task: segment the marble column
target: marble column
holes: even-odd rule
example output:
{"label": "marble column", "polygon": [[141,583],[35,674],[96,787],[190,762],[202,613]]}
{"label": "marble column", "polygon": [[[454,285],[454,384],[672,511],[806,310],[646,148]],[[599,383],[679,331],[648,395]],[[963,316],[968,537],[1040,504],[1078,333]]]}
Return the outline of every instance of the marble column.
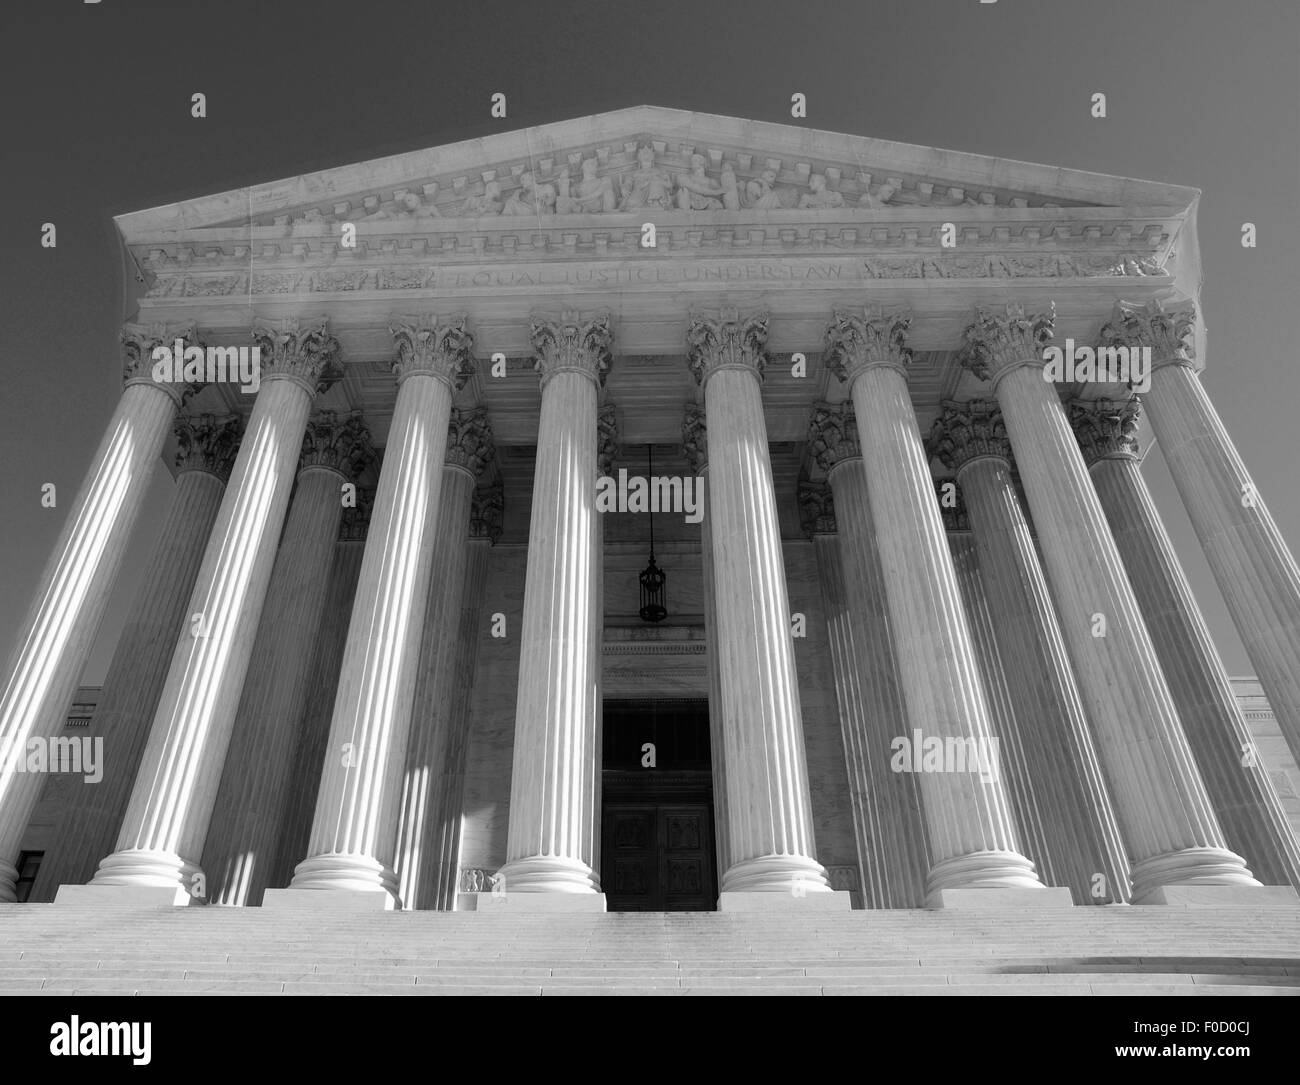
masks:
{"label": "marble column", "polygon": [[708,438],[709,492],[707,496],[721,692],[730,864],[722,876],[723,908],[728,894],[751,892],[785,893],[800,901],[831,893],[825,871],[816,858],[802,722],[790,625],[791,619],[760,386],[766,362],[767,315],[740,317],[735,310],[723,310],[719,318],[693,313],[687,330],[688,364],[703,390]]}
{"label": "marble column", "polygon": [[1042,545],[1043,556],[1061,627],[1106,774],[1117,817],[1132,864],[1133,902],[1168,902],[1171,886],[1259,886],[1240,857],[1227,847],[1190,750],[1148,632],[1055,387],[1045,379],[1044,351],[1054,333],[1052,314],[1028,316],[1017,306],[1009,304],[1001,314],[979,308],[976,322],[967,328],[959,360],[978,377],[992,382]]}
{"label": "marble column", "polygon": [[1229,680],[1139,467],[1137,432],[1139,413],[1137,398],[1125,402],[1077,401],[1070,406],[1070,419],[1159,658],[1187,738],[1228,845],[1244,857],[1263,884],[1300,886],[1300,849],[1265,768],[1254,751],[1254,743]]}
{"label": "marble column", "polygon": [[[596,634],[589,644],[589,671],[594,677],[595,691],[590,710],[592,714],[591,728],[595,736],[594,754],[597,774],[597,799],[592,814],[593,824],[592,865],[599,879],[602,868],[602,852],[603,840],[601,807],[602,791],[601,775],[603,770],[603,667],[605,596],[604,559],[604,515],[598,514],[591,519],[592,545],[592,559],[590,563],[591,590]],[[617,406],[607,402],[597,408],[597,442],[596,459],[597,479],[613,477],[620,449]]]}
{"label": "marble column", "polygon": [[472,338],[461,315],[445,321],[431,315],[395,323],[397,397],[388,436],[348,633],[307,857],[297,865],[289,890],[268,890],[263,903],[303,903],[303,891],[344,891],[347,897],[311,901],[315,906],[400,906],[394,863],[401,792],[430,576],[443,557],[432,552],[453,397],[475,371]]}
{"label": "marble column", "polygon": [[354,503],[358,476],[375,459],[369,433],[357,415],[341,417],[336,411],[324,410],[308,421],[299,459],[296,484],[278,548],[203,853],[202,866],[207,875],[210,901],[227,905],[258,905],[268,884],[294,776],[315,771],[292,760],[308,692],[309,668],[323,611],[344,502]]}
{"label": "marble column", "polygon": [[[1032,861],[1040,881],[1049,886],[1063,885],[1049,844],[1044,819],[1021,739],[1021,731],[1010,693],[982,575],[979,552],[970,529],[970,522],[954,478],[942,477],[935,480],[936,495],[945,529],[989,712],[991,734],[996,744],[995,756],[990,759],[1002,781],[1012,809],[1020,850]],[[957,504],[944,499],[957,492]]]}
{"label": "marble column", "polygon": [[457,664],[464,661],[461,620],[468,588],[469,534],[472,501],[478,480],[495,459],[491,426],[485,407],[451,412],[441,496],[430,546],[438,562],[430,579],[423,619],[423,634],[415,688],[412,728],[407,748],[398,831],[397,868],[401,901],[406,909],[431,909],[438,889],[445,826],[441,818],[443,776],[452,736],[453,714],[468,676]]}
{"label": "marble column", "polygon": [[601,756],[599,669],[603,619],[599,605],[596,507],[598,396],[611,362],[612,332],[607,314],[588,318],[566,311],[559,320],[535,315],[531,325],[531,339],[541,383],[541,408],[528,544],[506,862],[500,873],[507,895],[536,892],[599,895],[598,856]]}
{"label": "marble column", "polygon": [[159,898],[180,902],[207,897],[206,880],[198,866],[273,565],[276,543],[283,525],[304,430],[313,396],[338,378],[337,340],[327,332],[324,320],[303,323],[289,318],[276,324],[256,323],[252,339],[260,352],[261,384],[190,599],[188,625],[177,642],[114,853],[101,860],[91,886],[156,891]]}
{"label": "marble column", "polygon": [[930,436],[930,451],[949,469],[956,472],[957,498],[963,499],[981,569],[981,580],[1004,665],[1003,671],[1031,781],[1043,817],[1045,846],[1050,857],[1054,884],[1069,886],[1076,905],[1123,902],[1129,898],[1129,865],[1083,705],[1013,475],[1010,446],[999,408],[989,401],[943,404]]}
{"label": "marble column", "polygon": [[[149,478],[178,407],[195,389],[193,385],[154,380],[154,350],[193,341],[193,327],[125,325],[122,334],[125,387],[39,580],[8,663],[0,703],[0,903],[14,902],[20,843],[44,783],[43,774],[25,771],[29,740],[45,740],[61,731],[74,693],[91,650],[131,534],[147,492]],[[33,482],[33,501],[40,500],[39,486]]]}
{"label": "marble column", "polygon": [[[864,315],[837,310],[827,332],[825,359],[834,374],[848,383],[854,407],[872,517],[876,528],[899,671],[912,732],[977,751],[993,751],[989,711],[907,381],[911,352],[905,344],[910,318],[869,308]],[[1020,852],[1009,803],[1000,778],[971,771],[924,771],[919,780],[933,864],[927,878],[927,902],[945,904],[947,891],[978,889],[1043,889],[1030,861]]]}
{"label": "marble column", "polygon": [[1293,756],[1300,762],[1300,570],[1197,375],[1191,351],[1191,333],[1195,314],[1192,302],[1182,301],[1163,307],[1155,303],[1143,307],[1120,302],[1102,334],[1102,345],[1140,347],[1151,349],[1151,387],[1143,399],[1155,435],[1224,600]]}
{"label": "marble column", "polygon": [[806,528],[814,540],[829,628],[836,688],[861,863],[864,902],[871,908],[920,908],[925,900],[925,880],[931,864],[917,775],[890,770],[891,745],[896,737],[910,734],[886,600],[886,591],[852,405],[837,406],[819,405],[813,409],[809,431],[809,450],[819,467],[828,474],[826,494],[811,482],[799,487]]}
{"label": "marble column", "polygon": [[236,416],[178,416],[174,427],[179,444],[174,495],[112,657],[92,722],[93,733],[103,736],[112,756],[101,782],[74,790],[72,801],[61,813],[53,845],[46,852],[29,899],[38,902],[52,901],[61,884],[81,884],[91,880],[99,860],[111,851],[121,825],[177,640],[187,625],[186,610],[238,447],[242,424]]}
{"label": "marble column", "polygon": [[358,491],[356,505],[343,510],[328,583],[327,593],[309,672],[308,691],[298,726],[298,736],[292,763],[299,768],[285,808],[284,819],[268,887],[288,886],[296,865],[308,849],[312,823],[328,741],[332,710],[335,699],[374,498],[374,489]]}
{"label": "marble column", "polygon": [[457,895],[466,763],[471,722],[471,708],[479,647],[485,628],[483,604],[489,552],[502,531],[503,491],[501,483],[476,488],[472,502],[457,646],[454,668],[458,678],[449,717],[449,738],[441,771],[440,803],[434,812],[431,863],[436,880],[426,906],[447,911],[454,910]]}
{"label": "marble column", "polygon": [[684,449],[691,474],[699,477],[701,490],[704,494],[701,525],[701,565],[705,639],[708,648],[706,661],[708,685],[711,774],[712,781],[715,853],[719,876],[727,871],[731,864],[722,704],[721,677],[717,636],[718,628],[712,535],[710,524],[711,504],[708,494],[708,468],[707,423],[705,411],[693,403],[686,406],[682,432]]}

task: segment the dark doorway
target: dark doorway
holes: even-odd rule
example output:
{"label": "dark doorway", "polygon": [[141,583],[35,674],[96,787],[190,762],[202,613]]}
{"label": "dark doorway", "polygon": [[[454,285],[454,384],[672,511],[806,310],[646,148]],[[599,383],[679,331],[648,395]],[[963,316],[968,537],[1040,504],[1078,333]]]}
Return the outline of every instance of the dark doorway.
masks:
{"label": "dark doorway", "polygon": [[679,911],[716,909],[717,883],[707,700],[612,701],[603,704],[602,883],[609,911]]}

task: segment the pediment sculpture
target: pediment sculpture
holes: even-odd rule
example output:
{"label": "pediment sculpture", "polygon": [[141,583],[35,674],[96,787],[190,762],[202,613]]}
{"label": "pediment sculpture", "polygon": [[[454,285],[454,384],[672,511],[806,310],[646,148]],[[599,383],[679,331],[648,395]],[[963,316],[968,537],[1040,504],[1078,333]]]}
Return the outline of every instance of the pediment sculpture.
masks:
{"label": "pediment sculpture", "polygon": [[[803,210],[816,211],[846,209],[889,210],[907,207],[940,208],[981,205],[958,188],[953,192],[903,190],[899,178],[886,178],[872,193],[864,176],[856,195],[839,192],[837,171],[808,172],[802,184],[778,184],[778,170],[768,165],[742,181],[734,161],[722,158],[711,173],[706,155],[691,153],[687,170],[659,163],[653,143],[641,142],[630,165],[620,154],[602,171],[603,157],[569,158],[580,169],[576,179],[568,165],[544,178],[534,169],[511,170],[513,177],[498,181],[492,173],[485,173],[482,190],[467,193],[458,179],[453,203],[440,209],[434,202],[439,185],[424,185],[424,197],[416,190],[401,191],[391,205],[384,204],[363,217],[368,220],[407,220],[432,218],[533,217],[554,215],[588,215],[638,211],[680,211]],[[340,217],[313,207],[291,219],[295,223],[320,223]],[[365,200],[367,208],[374,207],[374,196]]]}

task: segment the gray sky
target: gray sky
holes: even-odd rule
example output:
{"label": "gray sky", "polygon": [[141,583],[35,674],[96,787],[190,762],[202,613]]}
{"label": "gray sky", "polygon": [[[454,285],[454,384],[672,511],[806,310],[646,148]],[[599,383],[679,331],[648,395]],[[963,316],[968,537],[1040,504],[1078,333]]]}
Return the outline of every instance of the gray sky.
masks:
{"label": "gray sky", "polygon": [[[119,396],[123,274],[112,215],[387,154],[643,103],[788,123],[790,93],[806,93],[811,127],[1198,187],[1209,357],[1204,382],[1291,548],[1300,544],[1295,467],[1300,375],[1294,343],[1300,245],[1300,5],[1290,0],[840,0],[505,3],[242,3],[8,0],[0,8],[5,163],[0,181],[10,229],[3,233],[0,428],[1,471],[0,657],[7,658],[50,549]],[[1148,478],[1231,673],[1252,674],[1157,449],[1147,460]],[[84,681],[99,684],[172,487],[160,462],[141,524]],[[489,95],[508,94],[509,119],[489,120]],[[1108,95],[1108,118],[1092,119],[1088,99],[1097,90]],[[1240,247],[1242,222],[1258,224],[1258,248]],[[207,94],[208,118],[190,118],[190,95]],[[58,248],[39,247],[44,221],[58,225]],[[58,486],[58,508],[40,507],[44,482]]]}

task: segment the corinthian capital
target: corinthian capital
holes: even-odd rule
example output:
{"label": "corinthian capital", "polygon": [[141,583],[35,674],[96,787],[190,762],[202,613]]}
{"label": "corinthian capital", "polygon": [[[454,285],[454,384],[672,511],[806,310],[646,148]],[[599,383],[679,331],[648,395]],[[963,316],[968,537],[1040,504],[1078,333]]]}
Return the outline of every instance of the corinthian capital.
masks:
{"label": "corinthian capital", "polygon": [[338,362],[339,342],[328,330],[326,318],[302,320],[293,316],[275,321],[256,320],[252,330],[252,339],[260,354],[262,380],[278,378],[294,380],[312,394],[325,391],[343,376]]}
{"label": "corinthian capital", "polygon": [[472,497],[469,534],[471,538],[487,538],[494,546],[502,531],[503,515],[503,485],[499,482],[492,485],[476,487]]}
{"label": "corinthian capital", "polygon": [[1139,443],[1136,437],[1140,416],[1139,399],[1133,397],[1125,401],[1114,401],[1107,399],[1088,401],[1074,400],[1069,405],[1068,416],[1085,461],[1089,467],[1101,459],[1138,459]]}
{"label": "corinthian capital", "polygon": [[555,374],[562,372],[576,372],[593,380],[598,387],[603,387],[612,359],[613,331],[608,313],[600,313],[584,320],[577,311],[563,311],[558,319],[539,313],[532,314],[530,325],[530,339],[534,352],[534,367],[543,388]]}
{"label": "corinthian capital", "polygon": [[485,407],[468,409],[452,409],[449,421],[445,464],[465,470],[477,480],[496,457],[492,426]]}
{"label": "corinthian capital", "polygon": [[1044,350],[1053,338],[1055,314],[1054,302],[1043,312],[1027,316],[1022,305],[1009,302],[1001,312],[977,306],[975,321],[964,330],[964,345],[958,352],[957,361],[979,379],[997,383],[1006,373],[1020,366],[1042,367],[1045,363]]}
{"label": "corinthian capital", "polygon": [[199,471],[211,474],[223,481],[228,481],[238,449],[243,426],[238,415],[217,416],[208,413],[197,415],[179,415],[174,422],[174,432],[179,443],[175,461],[178,472]]}
{"label": "corinthian capital", "polygon": [[698,477],[707,467],[708,458],[707,441],[707,423],[705,410],[695,404],[688,404],[685,409],[682,430],[683,449],[690,471]]}
{"label": "corinthian capital", "polygon": [[369,432],[357,412],[342,417],[334,410],[321,410],[309,419],[305,431],[299,462],[299,470],[311,467],[330,468],[354,482],[376,456]]}
{"label": "corinthian capital", "polygon": [[849,459],[861,457],[856,419],[852,403],[846,403],[836,406],[824,403],[815,405],[811,415],[808,433],[809,449],[821,469],[828,473],[839,464]]}
{"label": "corinthian capital", "polygon": [[[170,325],[157,322],[149,324],[125,323],[120,334],[122,348],[124,384],[147,383],[166,391],[179,407],[205,385],[200,381],[186,382],[181,379],[184,350],[191,348],[205,349],[205,344],[200,339],[193,323]],[[157,365],[159,349],[167,351],[168,364],[161,367]]]}
{"label": "corinthian capital", "polygon": [[723,369],[742,369],[752,373],[761,380],[767,361],[766,347],[769,315],[764,311],[741,318],[736,309],[722,309],[718,319],[696,311],[690,314],[687,330],[687,362],[697,382],[704,385],[712,374]]}
{"label": "corinthian capital", "polygon": [[1010,462],[1012,453],[1001,411],[995,400],[975,400],[963,403],[945,401],[932,427],[926,450],[948,469],[958,472],[969,462],[982,457],[994,457]]}
{"label": "corinthian capital", "polygon": [[1194,334],[1196,315],[1195,303],[1188,299],[1180,299],[1167,303],[1155,300],[1145,304],[1116,301],[1111,320],[1101,328],[1100,345],[1105,346],[1150,347],[1153,368],[1167,364],[1194,364]]}
{"label": "corinthian capital", "polygon": [[443,321],[434,313],[420,316],[397,318],[389,325],[397,347],[397,357],[392,366],[399,384],[414,374],[429,375],[447,384],[454,390],[461,389],[476,369],[472,353],[475,337],[466,328],[467,318],[464,314],[454,315]]}
{"label": "corinthian capital", "polygon": [[836,533],[837,527],[831,486],[826,480],[813,481],[805,480],[799,482],[797,492],[802,530],[807,537],[811,538],[816,535],[832,535]]}
{"label": "corinthian capital", "polygon": [[905,344],[911,321],[909,313],[898,311],[886,312],[876,306],[866,306],[861,314],[843,309],[835,309],[825,335],[824,362],[840,381],[851,383],[860,373],[873,366],[887,366],[905,373],[914,353]]}

